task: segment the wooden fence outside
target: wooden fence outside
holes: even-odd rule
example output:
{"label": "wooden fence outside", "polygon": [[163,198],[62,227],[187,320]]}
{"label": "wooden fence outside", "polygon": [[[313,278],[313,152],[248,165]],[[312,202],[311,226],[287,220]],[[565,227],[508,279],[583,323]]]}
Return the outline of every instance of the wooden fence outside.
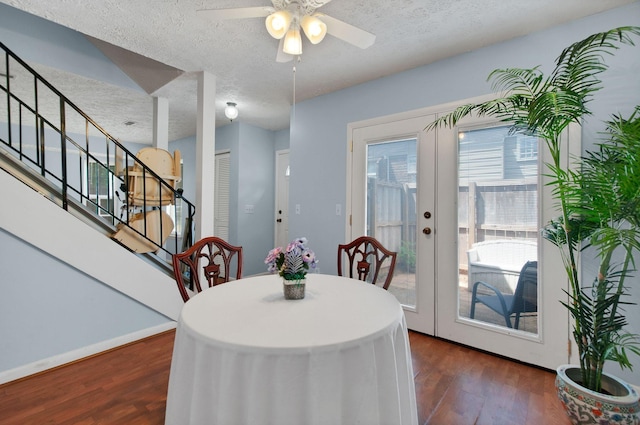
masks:
{"label": "wooden fence outside", "polygon": [[[461,271],[466,271],[467,263],[466,251],[472,247],[474,243],[496,239],[520,239],[537,240],[539,231],[537,219],[538,205],[538,192],[537,183],[530,180],[503,181],[498,184],[473,182],[459,187],[458,208],[459,238],[459,259]],[[368,186],[368,223],[374,223],[373,228],[368,228],[367,233],[380,241],[388,249],[399,252],[403,246],[414,248],[417,236],[416,205],[416,193],[415,184],[405,184],[383,181],[370,177]]]}

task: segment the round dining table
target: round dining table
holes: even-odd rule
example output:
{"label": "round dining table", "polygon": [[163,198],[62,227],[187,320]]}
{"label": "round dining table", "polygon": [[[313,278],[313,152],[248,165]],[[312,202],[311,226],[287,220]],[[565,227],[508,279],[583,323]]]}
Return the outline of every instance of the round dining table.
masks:
{"label": "round dining table", "polygon": [[414,425],[418,423],[414,380],[406,323],[402,307],[394,296],[380,287],[354,279],[330,275],[308,274],[306,281],[306,296],[298,301],[284,299],[281,277],[274,275],[264,275],[236,280],[207,289],[185,303],[178,321],[170,373],[165,421],[167,425],[207,424],[234,425],[252,424],[261,425]]}

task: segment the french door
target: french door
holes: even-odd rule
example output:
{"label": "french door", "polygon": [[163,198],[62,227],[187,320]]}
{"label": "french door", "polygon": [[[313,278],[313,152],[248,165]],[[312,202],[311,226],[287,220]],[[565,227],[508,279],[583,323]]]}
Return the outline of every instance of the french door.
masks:
{"label": "french door", "polygon": [[[559,300],[563,299],[563,273],[554,248],[540,239],[538,230],[542,224],[555,215],[554,206],[545,187],[542,169],[547,153],[543,144],[538,145],[536,139],[512,136],[504,126],[485,120],[471,119],[452,129],[444,128],[429,132],[423,130],[437,115],[439,109],[434,108],[351,124],[349,130],[353,146],[349,154],[348,210],[352,217],[347,226],[347,240],[365,234],[376,237],[388,248],[398,252],[398,260],[389,291],[403,303],[408,328],[551,369],[568,361],[568,317]],[[520,276],[531,276],[530,271],[523,275],[520,270],[527,262],[536,265],[527,289],[522,291],[528,307],[518,317],[488,307],[501,296],[508,301],[514,297]]]}
{"label": "french door", "polygon": [[435,219],[433,211],[434,206],[435,152],[435,135],[424,132],[424,127],[436,116],[418,116],[397,121],[367,124],[353,128],[352,181],[347,207],[351,212],[352,223],[348,230],[347,241],[365,234],[377,238],[386,248],[398,253],[393,280],[388,290],[396,296],[404,306],[407,323],[410,328],[428,334],[435,334],[434,296],[434,227]]}

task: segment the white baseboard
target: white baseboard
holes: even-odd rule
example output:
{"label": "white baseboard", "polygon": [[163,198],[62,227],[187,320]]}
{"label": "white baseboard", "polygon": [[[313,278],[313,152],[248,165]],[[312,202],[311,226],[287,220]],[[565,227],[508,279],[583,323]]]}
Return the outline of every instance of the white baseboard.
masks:
{"label": "white baseboard", "polygon": [[2,384],[40,372],[94,355],[107,350],[120,346],[172,329],[176,328],[176,322],[171,321],[163,324],[148,328],[118,337],[54,356],[12,369],[0,372],[0,384]]}

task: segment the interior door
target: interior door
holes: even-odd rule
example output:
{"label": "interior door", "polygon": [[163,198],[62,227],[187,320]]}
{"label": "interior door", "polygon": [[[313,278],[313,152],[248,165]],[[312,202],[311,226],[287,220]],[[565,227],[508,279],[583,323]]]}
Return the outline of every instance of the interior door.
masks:
{"label": "interior door", "polygon": [[274,246],[286,247],[288,243],[288,205],[289,183],[289,150],[280,150],[276,152],[276,172],[275,185],[276,199],[274,216],[275,218],[275,225]]}
{"label": "interior door", "polygon": [[[455,129],[442,128],[427,133],[423,130],[443,108],[431,108],[420,111],[351,124],[349,130],[353,145],[349,153],[347,207],[351,215],[347,228],[347,240],[366,233],[381,238],[384,245],[398,252],[400,265],[409,261],[412,253],[415,257],[415,270],[412,275],[403,265],[396,269],[390,290],[403,305],[409,328],[550,369],[568,361],[567,343],[569,339],[568,314],[559,301],[563,299],[564,275],[555,247],[540,240],[538,229],[556,213],[543,176],[543,167],[548,155],[544,143],[539,146],[530,139],[515,139],[498,123],[486,120],[468,120]],[[507,325],[504,316],[476,301],[477,315],[470,317],[472,290],[477,280],[489,280],[488,275],[474,274],[471,278],[468,264],[472,249],[485,242],[500,242],[503,252],[518,258],[509,267],[519,269],[530,259],[537,262],[537,279],[529,296],[536,299],[536,311],[523,313],[516,329],[514,315],[509,315],[511,326]],[[499,279],[487,282],[505,295],[509,295],[509,281],[514,275],[516,284],[521,270],[507,270],[506,254],[498,253],[493,265]],[[496,294],[480,285],[478,297]],[[405,295],[410,288],[415,298]],[[499,286],[501,279],[507,282],[504,287]],[[415,182],[410,179],[413,170]]]}
{"label": "interior door", "polygon": [[388,290],[395,295],[403,305],[408,326],[423,333],[434,334],[434,251],[435,219],[434,215],[435,135],[424,132],[425,126],[436,116],[418,116],[398,120],[368,123],[353,128],[352,135],[353,144],[352,161],[352,184],[347,206],[352,221],[348,227],[347,241],[363,235],[376,237],[387,249],[397,252],[397,260],[393,280]]}
{"label": "interior door", "polygon": [[229,240],[229,210],[230,188],[230,153],[227,151],[215,153],[215,178],[214,185],[215,189],[214,196],[214,235],[225,240]]}

